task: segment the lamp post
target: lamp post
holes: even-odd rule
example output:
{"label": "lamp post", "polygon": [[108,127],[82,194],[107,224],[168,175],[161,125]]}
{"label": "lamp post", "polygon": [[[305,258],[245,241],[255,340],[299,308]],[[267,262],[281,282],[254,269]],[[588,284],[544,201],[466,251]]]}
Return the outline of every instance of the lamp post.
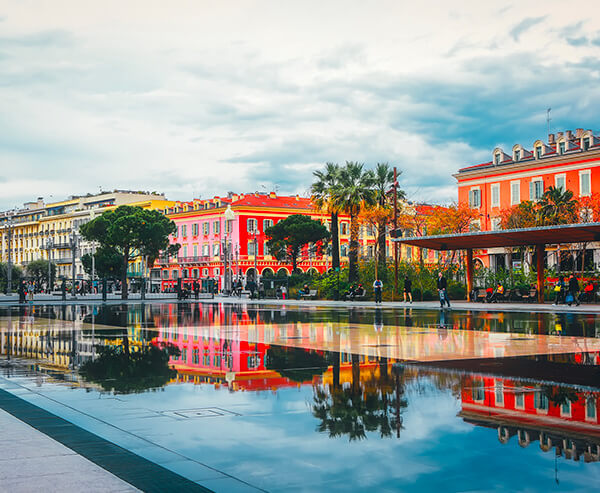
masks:
{"label": "lamp post", "polygon": [[259,278],[257,265],[258,251],[258,238],[260,235],[260,231],[256,229],[250,232],[253,238],[254,244],[254,261],[255,277],[255,281],[258,288],[259,281]]}
{"label": "lamp post", "polygon": [[76,265],[75,260],[77,249],[77,243],[78,239],[77,232],[73,231],[70,237],[70,246],[72,254],[72,283],[71,290],[72,298],[76,298]]}
{"label": "lamp post", "polygon": [[225,289],[228,294],[231,293],[231,277],[229,273],[228,263],[231,250],[230,239],[231,234],[232,224],[235,219],[235,214],[230,205],[228,205],[224,213],[225,225],[225,231],[224,256],[224,265],[225,271],[224,273]]}
{"label": "lamp post", "polygon": [[12,245],[13,223],[13,219],[14,211],[9,211],[12,215],[6,215],[7,219],[8,253],[8,259],[7,282],[7,294],[10,295],[12,291]]}
{"label": "lamp post", "polygon": [[52,286],[51,265],[52,249],[54,245],[54,239],[50,237],[49,236],[46,240],[46,246],[48,261],[48,293],[52,293]]}

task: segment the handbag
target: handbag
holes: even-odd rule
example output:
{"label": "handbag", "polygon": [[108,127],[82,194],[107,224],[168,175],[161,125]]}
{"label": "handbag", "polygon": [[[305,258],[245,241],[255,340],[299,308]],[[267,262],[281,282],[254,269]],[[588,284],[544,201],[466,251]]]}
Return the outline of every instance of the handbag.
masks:
{"label": "handbag", "polygon": [[572,293],[568,293],[565,299],[566,304],[567,303],[571,303],[574,302],[574,298]]}
{"label": "handbag", "polygon": [[557,285],[555,285],[554,290],[555,292],[559,292],[561,291],[561,287],[558,283]]}

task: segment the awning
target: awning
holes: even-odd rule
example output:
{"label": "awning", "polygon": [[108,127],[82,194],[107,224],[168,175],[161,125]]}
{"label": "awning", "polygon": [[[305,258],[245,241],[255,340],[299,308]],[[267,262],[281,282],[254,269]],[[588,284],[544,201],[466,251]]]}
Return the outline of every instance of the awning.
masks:
{"label": "awning", "polygon": [[449,250],[482,249],[501,247],[513,247],[520,246],[577,243],[600,241],[600,222],[593,223],[571,224],[508,230],[491,231],[457,234],[402,238],[393,238],[392,241],[408,245],[436,250]]}

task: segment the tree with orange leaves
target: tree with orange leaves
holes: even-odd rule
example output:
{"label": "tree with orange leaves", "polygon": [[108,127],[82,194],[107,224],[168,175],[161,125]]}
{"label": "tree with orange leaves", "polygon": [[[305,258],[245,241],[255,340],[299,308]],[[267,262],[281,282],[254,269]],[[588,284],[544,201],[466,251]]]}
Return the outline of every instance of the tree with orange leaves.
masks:
{"label": "tree with orange leaves", "polygon": [[459,204],[453,204],[448,207],[435,207],[432,211],[429,217],[429,234],[443,234],[464,233],[473,230],[473,222],[479,219],[479,213],[476,209],[472,209],[468,204],[461,203]]}

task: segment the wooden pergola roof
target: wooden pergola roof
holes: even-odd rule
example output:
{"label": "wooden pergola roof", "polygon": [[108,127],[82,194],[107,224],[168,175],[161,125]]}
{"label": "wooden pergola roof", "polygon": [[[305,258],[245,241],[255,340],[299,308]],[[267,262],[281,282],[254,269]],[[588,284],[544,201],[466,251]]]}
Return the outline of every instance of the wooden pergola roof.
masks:
{"label": "wooden pergola roof", "polygon": [[542,227],[507,230],[478,232],[458,234],[427,236],[421,237],[395,238],[391,241],[418,247],[439,250],[458,250],[481,249],[500,247],[514,247],[519,246],[576,243],[600,241],[600,222],[593,223],[558,225]]}

